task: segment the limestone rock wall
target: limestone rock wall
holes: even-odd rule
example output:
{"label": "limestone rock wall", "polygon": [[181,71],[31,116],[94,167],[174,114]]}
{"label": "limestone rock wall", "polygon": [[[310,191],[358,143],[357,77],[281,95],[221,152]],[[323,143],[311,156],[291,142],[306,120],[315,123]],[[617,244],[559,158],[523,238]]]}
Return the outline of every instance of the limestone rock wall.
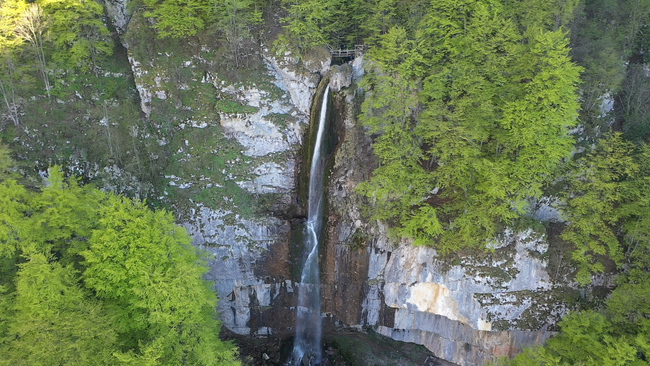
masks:
{"label": "limestone rock wall", "polygon": [[[240,114],[221,113],[219,120],[226,136],[238,141],[245,149],[242,153],[247,156],[260,159],[276,157],[259,165],[251,166],[248,179],[236,181],[240,187],[254,194],[274,194],[283,197],[277,200],[284,203],[273,213],[250,220],[235,216],[235,220],[223,220],[230,212],[222,212],[201,208],[192,213],[186,224],[195,239],[195,244],[209,251],[213,256],[210,266],[209,279],[215,281],[219,299],[219,312],[224,326],[237,334],[255,336],[288,336],[295,325],[295,306],[298,284],[294,283],[291,276],[291,256],[289,252],[291,206],[295,200],[297,161],[303,138],[309,123],[309,107],[321,75],[306,71],[297,60],[290,57],[280,59],[266,54],[265,61],[276,85],[287,94],[281,98],[272,99],[262,91],[254,88],[238,88],[216,79],[212,81],[215,87],[245,105],[257,108],[257,112]],[[269,120],[273,114],[290,115],[292,122],[280,127]]]}
{"label": "limestone rock wall", "polygon": [[[291,297],[295,287],[289,279],[289,274],[285,271],[288,254],[282,250],[287,247],[287,240],[289,228],[288,222],[272,217],[255,220],[239,219],[236,225],[229,224],[224,219],[230,212],[199,208],[185,224],[194,237],[194,244],[212,254],[208,279],[215,282],[215,287],[220,299],[218,307],[222,322],[229,330],[241,335],[264,336],[283,331],[291,327],[293,316],[288,307],[278,306],[275,313],[282,313],[270,322],[255,322],[253,318],[259,318],[265,310],[271,309],[287,297]],[[266,260],[276,263],[267,265]]]}
{"label": "limestone rock wall", "polygon": [[[361,320],[363,324],[373,326],[381,333],[396,339],[413,341],[425,345],[439,357],[461,365],[476,365],[494,357],[515,355],[524,346],[542,341],[552,334],[542,329],[549,324],[553,324],[566,309],[561,302],[553,303],[544,297],[544,304],[539,303],[539,294],[551,292],[553,286],[549,280],[545,262],[537,257],[545,247],[545,242],[539,238],[529,238],[530,232],[516,234],[512,233],[501,239],[507,254],[514,259],[510,264],[501,259],[489,258],[482,261],[466,260],[457,265],[450,266],[438,260],[436,252],[432,248],[414,247],[405,241],[395,246],[385,240],[385,234],[380,227],[380,235],[369,247],[369,289],[363,305],[364,315]],[[508,328],[517,329],[516,323],[526,317],[534,318],[537,323],[529,331],[513,331]],[[514,323],[504,329],[493,329],[493,322]],[[478,273],[479,268],[501,269],[505,272]],[[389,319],[379,317],[388,308],[394,311]],[[486,296],[494,301],[485,302]]]}
{"label": "limestone rock wall", "polygon": [[[377,162],[372,153],[370,139],[355,119],[363,93],[356,84],[363,75],[363,58],[357,58],[352,66],[335,67],[331,79],[338,116],[335,123],[339,141],[332,163],[329,182],[326,239],[320,254],[322,273],[322,311],[328,331],[342,327],[369,327],[391,338],[423,344],[439,357],[461,365],[479,365],[495,356],[515,354],[525,345],[541,342],[551,334],[545,329],[556,322],[567,308],[554,294],[563,287],[551,278],[548,261],[548,244],[532,232],[507,232],[493,244],[494,251],[479,258],[461,258],[451,263],[440,259],[433,248],[414,247],[406,241],[392,242],[385,227],[368,219],[361,211],[367,202],[353,191],[357,185],[368,178]],[[291,220],[298,220],[297,184],[300,165],[300,153],[309,123],[309,111],[319,80],[329,69],[329,54],[316,54],[306,61],[288,54],[278,56],[262,49],[262,57],[279,93],[254,85],[236,84],[208,71],[200,77],[191,72],[197,63],[207,62],[200,54],[175,66],[178,74],[192,74],[186,84],[178,81],[176,89],[168,86],[175,75],[152,60],[142,60],[130,51],[130,58],[144,117],[148,119],[156,105],[173,102],[192,116],[176,122],[179,129],[201,131],[216,127],[235,145],[220,174],[248,194],[273,196],[276,203],[266,212],[249,217],[240,212],[242,205],[227,197],[222,208],[214,208],[188,199],[180,219],[193,236],[195,245],[211,253],[209,279],[213,280],[220,299],[219,312],[224,326],[236,334],[251,336],[290,336],[294,325],[297,287],[291,269],[299,255],[290,252]],[[180,96],[190,83],[197,88],[205,87],[234,103],[242,110],[221,110],[215,114],[203,114]],[[165,177],[175,189],[209,189],[223,184],[203,175],[184,176],[170,175]],[[203,149],[186,139],[173,152],[184,163],[192,163],[191,151]],[[119,5],[113,17],[117,27],[128,21]],[[202,154],[219,154],[218,147]],[[162,136],[159,145],[171,144]],[[282,123],[273,120],[282,115]]]}
{"label": "limestone rock wall", "polygon": [[127,10],[127,7],[129,0],[105,0],[106,11],[108,16],[119,35],[121,35],[125,33],[130,19],[130,15]]}
{"label": "limestone rock wall", "polygon": [[[173,47],[151,51],[142,46],[141,32],[147,25],[141,14],[135,14],[124,37],[137,89],[143,116],[159,136],[158,144],[167,148],[172,158],[164,177],[168,182],[162,193],[168,195],[180,222],[194,238],[194,244],[210,254],[208,279],[214,281],[219,300],[218,308],[223,325],[236,334],[248,336],[288,336],[295,323],[295,295],[298,285],[292,282],[289,242],[291,235],[291,222],[296,214],[296,177],[301,157],[302,141],[308,130],[310,105],[322,74],[329,68],[329,54],[313,57],[308,63],[290,55],[276,55],[261,47],[255,59],[256,69],[238,79],[228,75],[233,71],[221,64],[223,55],[206,45],[196,44],[186,48]],[[123,19],[118,10],[112,19],[118,26]]]}

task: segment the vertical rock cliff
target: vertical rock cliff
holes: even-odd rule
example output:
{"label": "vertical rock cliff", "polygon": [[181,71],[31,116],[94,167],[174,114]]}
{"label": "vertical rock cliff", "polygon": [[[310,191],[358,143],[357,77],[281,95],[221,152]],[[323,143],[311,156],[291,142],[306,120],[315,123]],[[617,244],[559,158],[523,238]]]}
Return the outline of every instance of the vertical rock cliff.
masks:
{"label": "vertical rock cliff", "polygon": [[[312,58],[297,58],[289,53],[278,55],[259,45],[253,46],[244,71],[229,64],[228,55],[198,40],[186,45],[170,40],[155,39],[140,12],[125,18],[121,2],[114,2],[116,10],[111,13],[118,31],[124,32],[122,39],[127,48],[143,117],[147,121],[152,135],[164,152],[154,157],[164,166],[160,200],[171,207],[194,238],[194,245],[210,253],[208,280],[213,280],[220,299],[218,308],[224,327],[241,336],[288,336],[294,327],[296,284],[292,281],[290,253],[291,221],[300,220],[301,206],[297,201],[296,182],[302,158],[303,140],[309,128],[309,116],[312,100],[321,76],[329,69],[329,53],[315,53]],[[129,20],[125,32],[119,26]]]}
{"label": "vertical rock cliff", "polygon": [[[315,53],[310,59],[279,55],[261,49],[259,58],[265,65],[257,80],[235,81],[216,66],[219,62],[211,48],[197,44],[189,54],[158,52],[158,56],[144,53],[137,37],[128,34],[143,25],[140,17],[129,24],[122,2],[114,2],[115,25],[124,36],[144,118],[158,131],[157,143],[167,149],[172,161],[164,172],[166,185],[162,192],[177,211],[180,220],[194,237],[194,244],[211,253],[209,279],[213,280],[220,299],[218,310],[225,327],[239,336],[288,338],[293,333],[296,300],[295,263],[300,257],[291,243],[293,222],[300,222],[305,211],[297,190],[305,164],[302,152],[309,125],[309,112],[320,77],[329,72],[335,108],[333,125],[339,140],[328,173],[325,241],[320,254],[322,281],[322,310],[327,332],[348,328],[370,328],[390,338],[424,345],[437,356],[460,365],[478,365],[495,357],[515,354],[527,345],[542,342],[567,308],[559,293],[575,294],[576,290],[563,284],[558,266],[551,269],[549,264],[554,255],[545,238],[531,231],[507,231],[493,243],[493,250],[479,255],[442,258],[431,248],[413,246],[406,240],[394,241],[385,226],[368,219],[369,202],[354,192],[356,185],[368,178],[378,163],[372,154],[371,139],[356,120],[364,93],[357,83],[363,76],[363,59],[330,70],[328,52]],[[170,110],[184,111],[178,114],[165,114]],[[172,127],[174,134],[163,132]]]}
{"label": "vertical rock cliff", "polygon": [[[255,114],[242,114],[220,113],[220,123],[227,137],[235,139],[246,149],[243,154],[250,157],[266,158],[270,160],[258,166],[251,166],[247,180],[236,181],[238,185],[251,193],[273,195],[275,202],[268,213],[245,219],[236,214],[228,220],[223,218],[234,213],[204,208],[193,209],[186,221],[186,225],[195,238],[195,244],[211,252],[215,258],[210,264],[209,279],[215,281],[220,300],[219,309],[224,326],[235,333],[242,335],[261,336],[285,336],[291,333],[295,322],[295,308],[297,285],[291,276],[291,260],[299,260],[297,256],[291,256],[289,250],[291,223],[296,211],[296,177],[303,137],[309,127],[309,109],[320,75],[303,68],[304,64],[288,56],[279,59],[266,55],[265,61],[276,85],[286,94],[279,99],[267,99],[259,90],[247,89],[239,94],[241,103],[259,108]],[[269,120],[276,114],[289,114],[295,121],[284,128],[278,128]],[[222,90],[229,90],[230,86],[221,86]],[[329,60],[325,59],[322,65],[327,65]]]}

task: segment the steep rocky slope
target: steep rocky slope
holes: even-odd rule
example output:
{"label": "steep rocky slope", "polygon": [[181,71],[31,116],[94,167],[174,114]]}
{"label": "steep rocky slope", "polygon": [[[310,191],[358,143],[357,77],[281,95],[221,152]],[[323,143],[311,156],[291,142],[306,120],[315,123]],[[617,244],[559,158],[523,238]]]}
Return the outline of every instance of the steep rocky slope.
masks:
{"label": "steep rocky slope", "polygon": [[[371,150],[371,140],[354,118],[364,92],[355,85],[363,74],[361,58],[353,66],[338,67],[330,77],[336,109],[333,123],[340,139],[332,162],[328,193],[327,241],[321,250],[323,314],[327,330],[368,327],[393,339],[423,344],[441,358],[463,365],[477,365],[495,357],[515,354],[524,346],[541,342],[553,333],[547,330],[568,310],[564,301],[576,292],[562,283],[562,276],[549,274],[549,246],[542,236],[530,230],[522,232],[507,231],[493,245],[494,251],[476,256],[440,258],[434,249],[413,246],[406,240],[395,242],[381,223],[369,221],[361,211],[369,206],[353,191],[356,185],[368,177],[376,163]],[[300,205],[299,181],[304,173],[300,168],[308,155],[303,151],[308,133],[310,108],[320,79],[327,73],[329,62],[328,54],[309,62],[301,61],[289,54],[277,56],[266,51],[262,54],[271,83],[280,90],[271,91],[253,83],[234,83],[208,72],[200,82],[214,87],[218,96],[243,107],[236,110],[222,110],[201,120],[189,117],[183,128],[199,130],[215,125],[226,140],[237,143],[229,156],[236,163],[223,167],[224,178],[252,195],[273,197],[264,210],[247,210],[261,204],[259,200],[239,202],[231,198],[211,205],[190,199],[174,201],[180,219],[194,236],[196,245],[212,253],[210,279],[214,280],[220,299],[219,310],[224,326],[236,334],[255,337],[266,336],[285,338],[291,335],[295,316],[296,272],[301,252],[296,241],[304,208]],[[172,98],[176,91],[168,86],[168,70],[151,62],[142,61],[129,53],[144,115],[151,117],[159,103]],[[203,177],[196,179],[195,172],[186,171],[184,175],[174,174],[168,185],[186,190],[198,186],[199,191],[217,183]],[[192,161],[191,143],[186,141],[177,152]],[[197,59],[181,61],[183,67],[191,68]],[[278,114],[285,119],[280,125],[274,119]]]}
{"label": "steep rocky slope", "polygon": [[[224,325],[235,334],[253,336],[289,334],[294,322],[293,302],[296,285],[291,279],[289,245],[291,226],[289,221],[300,209],[296,204],[296,181],[304,137],[308,129],[310,105],[319,80],[329,67],[329,57],[304,62],[289,54],[275,55],[267,49],[259,48],[260,56],[255,56],[256,69],[241,71],[252,79],[230,77],[209,47],[197,45],[191,53],[170,49],[161,57],[131,49],[143,25],[132,21],[125,36],[143,114],[151,121],[164,125],[172,115],[178,128],[172,141],[160,141],[172,145],[173,163],[166,170],[168,201],[177,212],[180,221],[194,237],[194,244],[211,253],[209,279],[215,281],[215,287],[220,296],[219,310]],[[180,82],[174,72],[187,74]],[[180,117],[174,110],[186,110]]]}
{"label": "steep rocky slope", "polygon": [[[278,54],[262,45],[253,45],[245,67],[235,68],[209,38],[197,37],[187,44],[155,39],[140,13],[130,14],[124,0],[107,0],[109,14],[125,48],[129,69],[105,77],[128,79],[129,105],[117,98],[76,119],[95,127],[110,158],[94,158],[74,140],[60,154],[44,163],[64,161],[69,171],[80,175],[102,187],[150,199],[153,204],[172,209],[192,235],[196,246],[210,253],[210,277],[219,295],[219,311],[224,327],[238,336],[290,339],[294,324],[298,270],[301,258],[301,226],[304,219],[304,180],[309,162],[310,115],[313,104],[319,104],[319,82],[324,78],[332,86],[334,110],[331,129],[335,132],[327,188],[326,237],[320,251],[322,282],[322,312],[327,333],[368,329],[391,338],[424,345],[437,356],[460,365],[478,365],[495,357],[511,355],[552,335],[557,321],[577,299],[588,297],[588,291],[580,291],[571,283],[563,249],[553,240],[530,229],[505,231],[486,253],[460,253],[442,258],[433,248],[412,246],[408,240],[395,241],[384,224],[367,219],[371,204],[355,192],[355,186],[368,178],[378,163],[372,152],[371,139],[355,119],[365,92],[357,86],[363,75],[363,58],[358,58],[351,64],[330,67],[330,55],[325,49],[300,58],[290,53]],[[94,97],[79,96],[51,105],[70,106],[91,101]],[[558,220],[544,204],[533,216]],[[19,138],[18,142],[33,154],[38,150]],[[122,158],[113,158],[113,149],[122,148]],[[552,221],[549,232],[562,223]],[[122,111],[124,119],[110,113]],[[609,286],[606,278],[598,285]],[[114,137],[121,132],[123,141]]]}

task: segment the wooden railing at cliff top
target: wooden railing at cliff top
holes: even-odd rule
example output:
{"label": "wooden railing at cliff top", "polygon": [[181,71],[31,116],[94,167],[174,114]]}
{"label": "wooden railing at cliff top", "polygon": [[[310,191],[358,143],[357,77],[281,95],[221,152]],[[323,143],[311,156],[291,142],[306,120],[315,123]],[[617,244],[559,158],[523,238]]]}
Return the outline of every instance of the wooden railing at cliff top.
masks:
{"label": "wooden railing at cliff top", "polygon": [[328,49],[332,57],[348,57],[353,58],[359,55],[363,54],[366,49],[366,45],[355,45],[355,49],[344,49],[340,48],[335,50],[332,46],[328,45]]}

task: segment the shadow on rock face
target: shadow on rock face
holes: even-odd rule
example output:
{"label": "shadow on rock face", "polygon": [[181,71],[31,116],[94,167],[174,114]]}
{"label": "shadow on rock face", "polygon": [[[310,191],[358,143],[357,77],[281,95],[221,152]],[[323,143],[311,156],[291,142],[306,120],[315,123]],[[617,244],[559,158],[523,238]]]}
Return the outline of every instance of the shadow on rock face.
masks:
{"label": "shadow on rock face", "polygon": [[[352,330],[346,331],[331,332],[323,335],[323,363],[319,366],[455,366],[453,364],[437,358],[423,346],[410,343],[396,341],[375,333],[370,330],[366,332]],[[293,338],[251,338],[238,336],[228,332],[224,329],[221,334],[227,339],[233,340],[239,346],[242,363],[246,366],[286,366],[286,362],[290,358],[293,346]]]}

